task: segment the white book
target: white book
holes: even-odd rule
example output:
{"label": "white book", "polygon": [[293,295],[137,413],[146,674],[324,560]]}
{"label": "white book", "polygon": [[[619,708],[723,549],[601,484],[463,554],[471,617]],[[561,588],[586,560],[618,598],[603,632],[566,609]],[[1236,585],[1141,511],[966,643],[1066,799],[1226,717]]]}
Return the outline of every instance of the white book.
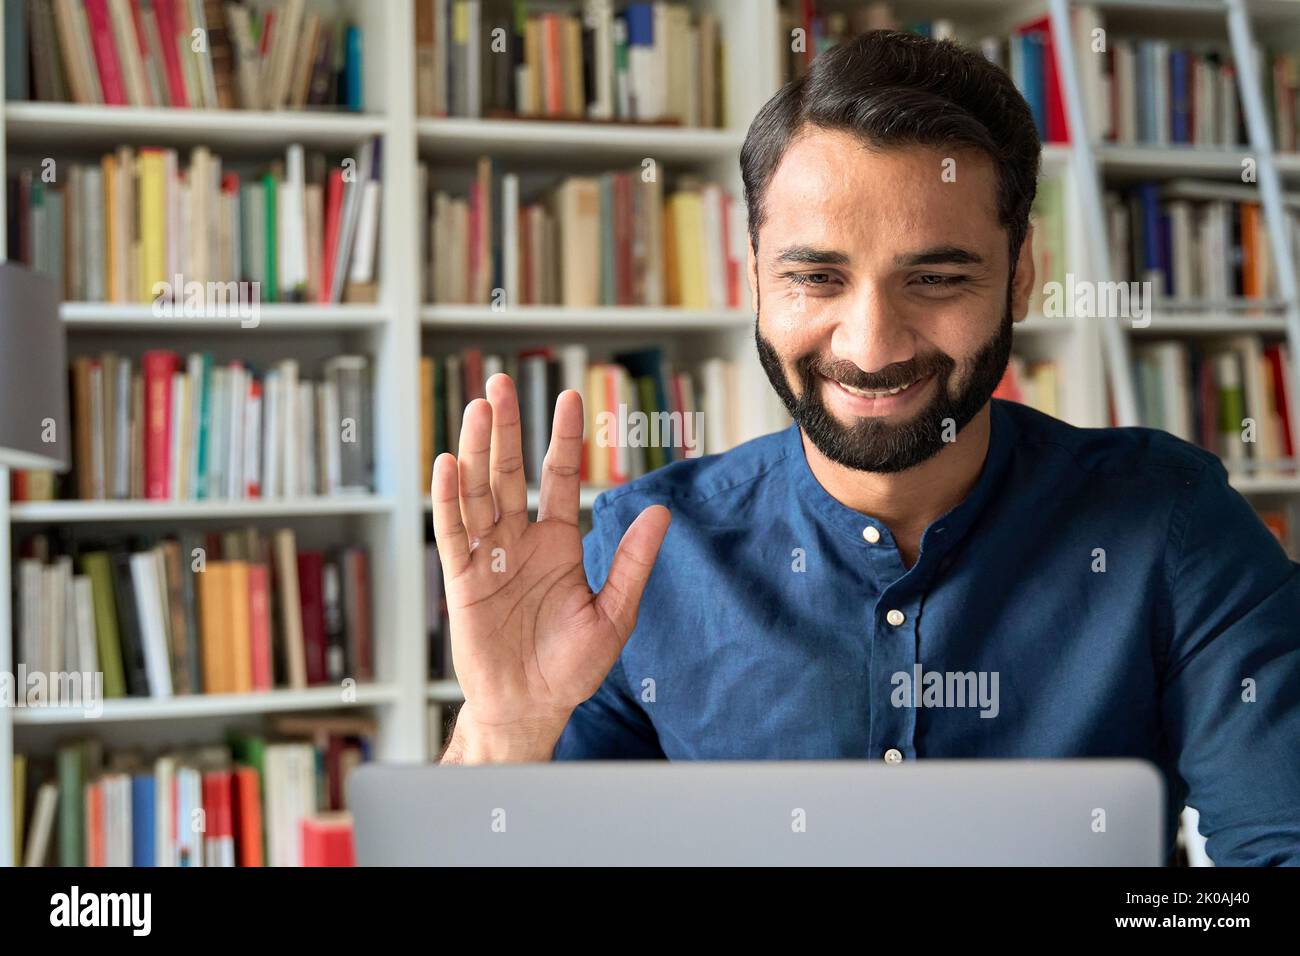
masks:
{"label": "white book", "polygon": [[505,303],[508,308],[515,308],[520,304],[519,269],[520,262],[519,249],[518,213],[519,209],[519,182],[517,174],[509,173],[502,176],[502,266],[504,281]]}
{"label": "white book", "polygon": [[258,498],[262,496],[260,485],[261,471],[262,425],[262,387],[254,381],[250,381],[248,395],[245,405],[243,469],[243,489],[241,497],[248,498]]}
{"label": "white book", "polygon": [[341,301],[345,278],[348,274],[348,268],[361,208],[361,196],[364,185],[371,178],[371,168],[374,160],[375,140],[367,140],[360,148],[354,181],[345,184],[342,212],[332,277],[330,301],[336,303]]}
{"label": "white book", "polygon": [[93,497],[98,500],[106,498],[105,435],[102,426],[103,418],[103,369],[97,362],[92,365],[89,373],[90,397],[91,465]]}
{"label": "white book", "polygon": [[104,274],[105,226],[105,207],[102,169],[98,167],[84,167],[82,171],[81,184],[83,191],[81,198],[84,212],[84,234],[86,257],[83,261],[86,278],[86,297],[92,301],[102,301],[108,297],[103,278]]}
{"label": "white book", "polygon": [[243,477],[244,409],[247,391],[247,372],[238,362],[230,364],[227,393],[229,408],[226,418],[226,425],[229,431],[229,438],[224,443],[227,451],[226,476],[226,497],[233,499],[242,499],[244,495]]}
{"label": "white book", "polygon": [[168,698],[172,696],[171,673],[166,629],[163,619],[163,610],[159,600],[160,586],[158,578],[158,563],[152,551],[132,553],[130,560],[133,587],[143,644],[146,672],[151,698]]}
{"label": "white book", "polygon": [[315,478],[318,468],[315,455],[315,442],[316,430],[315,417],[316,401],[313,382],[308,381],[299,382],[296,409],[298,418],[296,435],[297,443],[295,451],[298,479],[296,493],[301,496],[311,496],[317,493]]}
{"label": "white book", "polygon": [[77,640],[77,670],[92,673],[99,671],[93,590],[89,577],[85,575],[75,575],[72,582],[75,599],[75,605]]}
{"label": "white book", "polygon": [[704,433],[704,450],[706,454],[719,454],[726,451],[730,446],[730,440],[727,431],[727,412],[728,396],[726,388],[726,361],[719,358],[711,358],[701,364],[701,374],[703,393]]}
{"label": "white book", "polygon": [[18,560],[19,594],[21,621],[17,644],[14,649],[14,664],[22,663],[31,669],[43,669],[39,657],[41,644],[42,620],[40,612],[43,588],[42,581],[43,572],[41,563],[38,559],[22,558]]}
{"label": "white book", "polygon": [[263,379],[262,452],[261,490],[263,498],[273,498],[281,495],[278,424],[280,415],[279,401],[280,389],[280,374],[272,369]]}
{"label": "white book", "polygon": [[93,668],[83,668],[80,664],[80,656],[79,621],[75,581],[71,557],[63,556],[56,562],[60,565],[63,588],[63,624],[62,651],[59,658],[55,660],[55,669],[70,673],[77,673],[84,670],[93,671]]}
{"label": "white book", "polygon": [[482,109],[482,95],[481,91],[482,63],[481,6],[479,0],[464,0],[468,27],[465,50],[465,76],[462,78],[465,84],[466,111],[465,115],[470,118],[480,118]]}
{"label": "white book", "polygon": [[319,432],[321,436],[320,448],[321,448],[323,480],[321,486],[321,493],[328,495],[338,492],[342,485],[341,436],[339,424],[340,417],[338,389],[337,382],[327,378],[320,384],[319,391],[320,413]]}
{"label": "white book", "polygon": [[279,253],[280,273],[279,282],[281,290],[299,293],[304,289],[307,277],[306,260],[305,176],[305,161],[303,147],[299,144],[291,144],[287,150],[284,182],[278,194],[280,198]]}
{"label": "white book", "polygon": [[721,188],[716,183],[709,183],[702,189],[701,202],[704,228],[703,245],[705,257],[705,270],[709,307],[717,309],[725,308],[727,304],[726,284],[727,280],[726,251],[723,240],[723,200]]}
{"label": "white book", "polygon": [[371,179],[364,184],[361,196],[361,209],[358,219],[354,249],[349,274],[350,282],[367,283],[374,279],[374,268],[378,236],[378,226],[381,192],[379,180]]}
{"label": "white book", "polygon": [[[158,867],[172,867],[177,865],[177,844],[176,833],[179,829],[174,801],[169,798],[173,791],[176,767],[175,758],[163,755],[155,761],[153,771],[155,790],[155,862]],[[181,826],[189,825],[187,820]]]}
{"label": "white book", "polygon": [[595,86],[595,97],[589,108],[589,118],[597,120],[610,120],[614,118],[614,47],[613,12],[610,0],[586,0],[584,7],[584,23],[592,31]]}
{"label": "white book", "polygon": [[37,792],[34,808],[29,829],[23,864],[26,868],[43,866],[47,856],[54,827],[55,814],[58,800],[58,789],[54,783],[43,783]]}
{"label": "white book", "polygon": [[278,427],[280,444],[283,451],[280,457],[280,473],[278,484],[282,495],[288,497],[295,495],[298,487],[298,464],[295,452],[298,443],[297,430],[298,366],[296,360],[289,359],[280,362],[281,386],[278,397],[280,405]]}
{"label": "white book", "polygon": [[[49,564],[42,569],[42,600],[43,622],[42,631],[43,645],[40,657],[42,670],[51,675],[62,668],[64,650],[64,611],[66,606],[65,589],[61,567],[57,564]],[[54,697],[58,692],[58,682],[52,682],[47,691],[52,701],[57,702]]]}

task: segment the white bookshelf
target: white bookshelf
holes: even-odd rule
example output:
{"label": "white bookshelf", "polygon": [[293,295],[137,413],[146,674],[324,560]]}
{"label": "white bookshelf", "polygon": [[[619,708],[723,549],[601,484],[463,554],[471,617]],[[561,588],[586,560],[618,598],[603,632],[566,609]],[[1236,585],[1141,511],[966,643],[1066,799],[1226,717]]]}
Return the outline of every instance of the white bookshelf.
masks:
{"label": "white bookshelf", "polygon": [[[336,150],[349,148],[367,136],[384,135],[380,297],[376,305],[266,305],[257,328],[243,330],[234,320],[156,317],[148,307],[69,302],[61,308],[72,354],[109,347],[122,351],[148,347],[228,349],[256,360],[361,350],[373,357],[376,483],[374,495],[329,499],[289,499],[248,502],[8,502],[8,475],[0,472],[0,670],[12,671],[12,539],[42,524],[105,528],[248,522],[270,528],[285,524],[329,543],[362,542],[370,549],[376,680],[345,701],[337,688],[106,702],[104,716],[94,723],[61,709],[0,709],[0,864],[12,861],[12,753],[85,732],[123,746],[218,738],[228,724],[275,713],[352,707],[373,711],[380,729],[376,757],[392,761],[424,761],[432,744],[428,710],[461,700],[455,680],[427,681],[423,547],[429,508],[419,474],[419,357],[473,344],[505,353],[522,344],[569,338],[612,348],[635,342],[664,344],[671,356],[691,359],[715,354],[738,362],[743,437],[770,431],[775,399],[753,352],[752,315],[746,310],[491,308],[422,302],[420,238],[427,230],[416,205],[418,162],[460,167],[483,153],[544,170],[563,170],[572,164],[610,168],[652,157],[669,169],[699,172],[742,196],[737,157],[750,118],[779,85],[777,0],[695,0],[691,5],[717,13],[726,49],[726,129],[715,130],[531,121],[432,119],[415,117],[413,0],[349,1],[364,30],[365,114],[162,110],[6,102],[0,130],[0,164],[15,156],[67,155],[129,143],[183,147],[204,142],[218,151],[270,158],[292,142]],[[1184,163],[1186,172],[1226,166],[1229,156],[1157,156],[1092,150],[1077,143],[1044,149],[1044,172],[1065,176],[1067,256],[1075,273],[1104,279],[1105,235],[1091,229],[1098,171],[1104,165],[1141,171],[1153,163]],[[1032,318],[1016,326],[1016,349],[1030,359],[1054,359],[1062,370],[1061,416],[1078,425],[1099,426],[1107,422],[1103,328],[1089,320]],[[1000,32],[1036,13],[1065,11],[1066,0],[1007,3],[1002,0],[904,0],[894,5],[901,17],[954,16],[973,31]],[[1289,329],[1295,347],[1300,330],[1290,313],[1254,320]],[[1253,486],[1271,493],[1300,491],[1291,481],[1259,481]],[[1300,157],[1278,157],[1275,169],[1300,178]],[[1065,69],[1069,107],[1078,110],[1077,93]],[[599,491],[582,491],[582,507],[589,509]]]}

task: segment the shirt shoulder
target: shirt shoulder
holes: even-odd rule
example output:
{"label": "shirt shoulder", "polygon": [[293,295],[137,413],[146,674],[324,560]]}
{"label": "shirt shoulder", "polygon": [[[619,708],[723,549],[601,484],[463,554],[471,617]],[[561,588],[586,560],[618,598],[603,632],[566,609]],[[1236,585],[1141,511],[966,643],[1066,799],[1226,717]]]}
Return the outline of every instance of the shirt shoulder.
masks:
{"label": "shirt shoulder", "polygon": [[1045,465],[1054,458],[1083,481],[1105,481],[1114,489],[1132,486],[1146,488],[1147,492],[1189,487],[1208,474],[1206,469],[1226,473],[1219,458],[1207,450],[1159,429],[1139,426],[1087,428],[1073,425],[1023,404],[993,399],[998,408],[1014,426],[1016,453],[1031,461]]}
{"label": "shirt shoulder", "polygon": [[593,512],[595,517],[625,518],[627,523],[650,504],[665,504],[676,515],[721,515],[744,507],[746,503],[767,495],[787,482],[786,467],[799,446],[794,425],[786,429],[750,440],[724,453],[678,460],[621,486],[601,493],[596,500]]}

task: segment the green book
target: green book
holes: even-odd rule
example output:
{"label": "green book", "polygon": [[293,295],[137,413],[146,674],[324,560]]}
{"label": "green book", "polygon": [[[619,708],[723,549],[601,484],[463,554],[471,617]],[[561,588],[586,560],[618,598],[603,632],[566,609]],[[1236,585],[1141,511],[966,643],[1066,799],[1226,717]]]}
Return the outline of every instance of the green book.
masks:
{"label": "green book", "polygon": [[57,752],[58,798],[58,851],[59,865],[63,867],[79,867],[85,865],[85,829],[84,790],[86,779],[85,755],[82,744],[70,744],[59,748]]}
{"label": "green book", "polygon": [[13,845],[13,865],[17,867],[22,865],[22,859],[25,816],[26,780],[26,754],[14,754],[12,758],[12,773],[13,783],[12,800],[13,818],[12,831]]}
{"label": "green book", "polygon": [[266,262],[263,295],[266,302],[279,302],[278,287],[277,259],[278,255],[277,236],[277,182],[274,174],[269,172],[263,176],[264,199],[265,245]]}
{"label": "green book", "polygon": [[[656,384],[653,377],[646,375],[635,379],[641,411],[645,413],[648,419],[653,420],[653,416],[658,409],[656,401]],[[659,443],[652,443],[645,448],[645,466],[647,471],[658,469],[666,464],[664,448]]]}
{"label": "green book", "polygon": [[[196,451],[196,473],[195,492],[196,498],[201,500],[209,497],[207,485],[208,467],[208,435],[210,430],[212,413],[211,388],[212,354],[203,352],[202,361],[201,381],[193,384],[193,400],[199,402],[199,428]],[[183,559],[188,563],[190,557],[186,554]]]}
{"label": "green book", "polygon": [[81,559],[81,569],[90,579],[92,590],[99,665],[104,675],[104,697],[109,698],[126,697],[126,688],[118,629],[113,573],[109,553],[101,551],[84,554]]}

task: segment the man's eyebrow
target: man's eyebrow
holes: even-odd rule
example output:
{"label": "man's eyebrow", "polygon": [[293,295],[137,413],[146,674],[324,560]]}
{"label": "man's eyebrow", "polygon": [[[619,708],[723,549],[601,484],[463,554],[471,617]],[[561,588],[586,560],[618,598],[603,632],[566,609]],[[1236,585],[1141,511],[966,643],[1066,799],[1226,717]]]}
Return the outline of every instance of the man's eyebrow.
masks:
{"label": "man's eyebrow", "polygon": [[848,254],[834,250],[825,250],[803,245],[798,245],[785,248],[776,255],[775,262],[782,263],[836,265],[846,265],[850,262]]}
{"label": "man's eyebrow", "polygon": [[953,246],[944,246],[930,249],[915,253],[903,254],[895,257],[895,264],[903,267],[946,264],[955,265],[981,265],[985,263],[981,256],[969,250]]}

